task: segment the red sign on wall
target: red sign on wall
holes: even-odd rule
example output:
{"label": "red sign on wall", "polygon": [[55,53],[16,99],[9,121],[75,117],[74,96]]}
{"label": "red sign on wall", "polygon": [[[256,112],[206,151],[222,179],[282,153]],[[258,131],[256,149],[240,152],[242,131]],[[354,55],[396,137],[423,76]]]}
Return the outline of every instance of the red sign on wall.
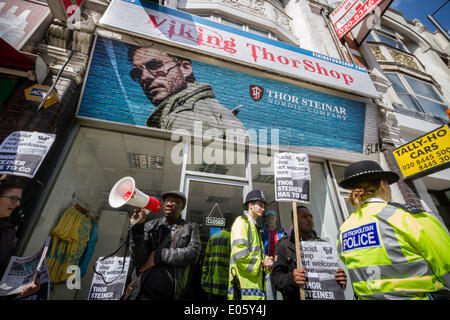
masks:
{"label": "red sign on wall", "polygon": [[330,18],[333,24],[335,30],[339,38],[341,39],[359,23],[370,13],[385,0],[345,0],[330,14]]}

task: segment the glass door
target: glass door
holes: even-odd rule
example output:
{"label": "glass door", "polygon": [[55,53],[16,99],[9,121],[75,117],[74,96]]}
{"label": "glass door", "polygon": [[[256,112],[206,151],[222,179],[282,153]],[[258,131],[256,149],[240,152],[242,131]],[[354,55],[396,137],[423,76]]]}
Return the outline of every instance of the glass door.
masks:
{"label": "glass door", "polygon": [[211,235],[223,229],[231,229],[232,224],[236,218],[243,213],[242,205],[247,186],[246,182],[232,181],[212,178],[187,176],[185,186],[185,193],[187,196],[187,203],[183,218],[188,221],[197,223],[199,226],[202,245],[202,249],[206,248],[206,243]]}
{"label": "glass door", "polygon": [[231,230],[231,226],[236,218],[243,213],[242,205],[244,196],[247,192],[247,183],[243,181],[236,181],[218,178],[186,175],[184,186],[184,192],[187,197],[187,204],[182,216],[185,220],[199,224],[201,247],[200,255],[195,265],[191,268],[189,292],[185,294],[187,299],[191,299],[207,300],[208,296],[203,289],[201,285],[201,281],[202,267],[204,262],[206,246],[209,239],[213,234],[218,233],[223,229]]}

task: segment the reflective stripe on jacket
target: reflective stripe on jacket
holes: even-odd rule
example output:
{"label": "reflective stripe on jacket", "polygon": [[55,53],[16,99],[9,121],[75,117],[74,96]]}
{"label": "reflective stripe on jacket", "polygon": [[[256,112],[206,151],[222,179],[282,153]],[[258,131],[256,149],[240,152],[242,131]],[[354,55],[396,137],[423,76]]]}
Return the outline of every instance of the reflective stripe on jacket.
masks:
{"label": "reflective stripe on jacket", "polygon": [[205,292],[223,296],[227,296],[228,285],[230,254],[230,231],[222,230],[219,235],[210,237],[207,244],[204,263],[202,269],[202,287]]}
{"label": "reflective stripe on jacket", "polygon": [[229,276],[228,299],[233,300],[233,287],[231,283],[232,279],[231,269],[234,268],[237,272],[241,288],[242,300],[265,300],[265,294],[264,289],[265,279],[262,263],[265,257],[264,255],[261,238],[255,225],[248,216],[239,216],[235,221],[232,227],[231,234],[231,255]]}
{"label": "reflective stripe on jacket", "polygon": [[428,293],[443,290],[450,290],[450,238],[448,233],[435,218],[425,212],[412,213],[396,206],[391,205],[379,199],[375,199],[364,204],[348,218],[340,228],[337,241],[337,247],[340,257],[347,267],[355,293],[359,299],[428,299]]}

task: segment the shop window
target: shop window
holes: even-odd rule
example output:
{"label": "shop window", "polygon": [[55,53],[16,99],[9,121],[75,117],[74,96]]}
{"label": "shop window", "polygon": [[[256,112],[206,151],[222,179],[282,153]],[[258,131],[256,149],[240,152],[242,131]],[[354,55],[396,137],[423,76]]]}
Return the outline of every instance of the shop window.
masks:
{"label": "shop window", "polygon": [[[93,264],[99,257],[108,255],[115,251],[126,238],[129,225],[129,217],[135,207],[127,205],[116,209],[110,207],[108,203],[109,192],[114,184],[121,178],[125,176],[132,176],[136,182],[136,187],[145,193],[159,199],[162,192],[170,190],[180,190],[181,165],[175,164],[172,160],[172,149],[176,146],[174,142],[127,134],[88,128],[81,128],[77,134],[43,209],[24,252],[24,256],[32,255],[40,249],[46,237],[50,235],[68,208],[72,208],[77,204],[90,212],[85,216],[97,221],[97,241],[92,256],[81,280],[81,290],[68,290],[65,280],[55,283],[50,295],[51,299],[87,299],[88,294],[93,276]],[[151,218],[161,217],[163,213],[151,214]],[[79,247],[81,254],[85,251],[86,247]],[[117,256],[124,255],[120,251]]]}
{"label": "shop window", "polygon": [[193,173],[203,173],[215,175],[242,177],[246,177],[246,156],[244,151],[237,148],[235,144],[230,144],[216,140],[211,143],[202,145],[194,140],[191,145],[188,151],[186,170]]}
{"label": "shop window", "polygon": [[337,187],[338,187],[340,198],[342,200],[343,214],[344,216],[342,217],[344,220],[347,219],[354,209],[349,199],[349,197],[350,191],[346,189],[339,187],[338,183],[339,183],[344,180],[344,173],[346,166],[337,164],[332,164],[332,171],[333,177],[336,182]]}
{"label": "shop window", "polygon": [[411,110],[422,112],[434,115],[444,119],[448,119],[446,114],[447,106],[439,94],[434,86],[430,84],[405,75],[389,73],[384,73],[391,82],[396,93],[403,103],[404,107]]}
{"label": "shop window", "polygon": [[450,229],[450,189],[440,190],[432,190],[428,189],[428,192],[436,207],[438,211],[438,213],[443,220],[447,229]]}
{"label": "shop window", "polygon": [[221,23],[228,26],[233,27],[238,29],[243,30],[243,24],[238,22],[237,21],[221,17]]}

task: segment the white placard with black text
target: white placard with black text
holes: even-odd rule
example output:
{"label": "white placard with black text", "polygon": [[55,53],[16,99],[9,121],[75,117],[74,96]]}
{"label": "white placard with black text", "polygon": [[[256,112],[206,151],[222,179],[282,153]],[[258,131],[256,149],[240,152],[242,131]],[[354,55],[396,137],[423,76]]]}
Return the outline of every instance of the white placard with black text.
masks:
{"label": "white placard with black text", "polygon": [[47,153],[51,147],[55,139],[55,134],[35,132],[17,131],[10,134],[0,145],[0,174],[6,173],[7,174],[33,178],[39,168]]}
{"label": "white placard with black text", "polygon": [[275,195],[276,201],[293,201],[305,203],[310,203],[310,185],[311,181],[308,155],[304,153],[275,153],[274,162],[275,190]]}

